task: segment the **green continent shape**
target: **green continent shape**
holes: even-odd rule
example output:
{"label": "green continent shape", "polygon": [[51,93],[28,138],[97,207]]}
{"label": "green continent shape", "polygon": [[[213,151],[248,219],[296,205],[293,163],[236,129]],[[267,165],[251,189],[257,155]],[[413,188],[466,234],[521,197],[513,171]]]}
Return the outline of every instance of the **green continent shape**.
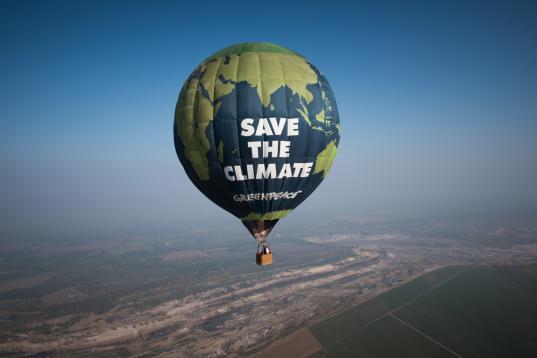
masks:
{"label": "green continent shape", "polygon": [[316,114],[315,118],[320,122],[324,124],[325,122],[325,110],[323,109],[317,114]]}
{"label": "green continent shape", "polygon": [[184,155],[191,163],[195,172],[201,180],[209,180],[209,169],[208,165],[207,154],[210,149],[210,143],[207,137],[206,132],[207,127],[214,118],[215,110],[212,98],[214,91],[214,80],[218,67],[218,63],[212,62],[211,63],[200,65],[195,73],[202,73],[199,78],[193,75],[186,82],[180,94],[175,113],[175,122],[176,130],[184,146]]}
{"label": "green continent shape", "polygon": [[256,88],[258,95],[262,103],[267,108],[270,104],[271,95],[282,86],[288,86],[292,92],[298,94],[309,104],[313,99],[313,94],[307,89],[307,85],[314,84],[318,82],[317,76],[304,58],[294,54],[273,52],[244,52],[240,54],[229,54],[212,60],[220,64],[217,75],[217,81],[215,89],[215,100],[229,93],[233,90],[235,83],[245,81],[251,86]]}
{"label": "green continent shape", "polygon": [[313,94],[307,89],[307,85],[317,83],[318,79],[316,74],[304,58],[290,50],[277,45],[266,43],[248,43],[235,46],[220,51],[208,59],[198,67],[183,86],[176,109],[175,124],[177,132],[184,146],[184,155],[191,164],[200,180],[209,180],[209,172],[207,154],[211,148],[206,133],[207,126],[213,120],[221,105],[220,98],[232,92],[237,82],[246,81],[250,86],[255,87],[263,105],[267,107],[271,105],[270,100],[273,93],[283,86],[289,87],[293,93],[298,94],[302,102],[301,113],[310,126],[312,125],[306,107],[302,101],[309,103],[313,100]]}
{"label": "green continent shape", "polygon": [[280,219],[286,216],[293,210],[290,209],[286,209],[288,210],[271,211],[273,212],[263,213],[258,213],[252,212],[250,213],[246,216],[240,219],[243,221],[249,221],[270,220],[275,220]]}
{"label": "green continent shape", "polygon": [[267,42],[248,42],[230,46],[223,49],[219,51],[207,58],[204,62],[207,62],[216,58],[223,57],[227,55],[238,55],[245,52],[261,52],[282,53],[295,55],[300,57],[304,57],[299,54],[289,49],[279,45]]}
{"label": "green continent shape", "polygon": [[314,173],[315,174],[323,172],[323,178],[326,176],[332,164],[337,153],[337,147],[335,141],[330,141],[326,148],[319,153],[316,158]]}

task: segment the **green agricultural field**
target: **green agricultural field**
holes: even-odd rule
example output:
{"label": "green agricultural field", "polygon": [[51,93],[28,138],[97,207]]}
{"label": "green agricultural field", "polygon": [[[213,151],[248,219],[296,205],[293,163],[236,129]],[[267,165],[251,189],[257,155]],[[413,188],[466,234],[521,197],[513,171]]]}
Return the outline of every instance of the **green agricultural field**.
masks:
{"label": "green agricultural field", "polygon": [[383,294],[362,304],[349,309],[310,327],[311,331],[325,349],[317,357],[537,357],[537,275],[528,268],[449,267],[425,275],[407,284]]}

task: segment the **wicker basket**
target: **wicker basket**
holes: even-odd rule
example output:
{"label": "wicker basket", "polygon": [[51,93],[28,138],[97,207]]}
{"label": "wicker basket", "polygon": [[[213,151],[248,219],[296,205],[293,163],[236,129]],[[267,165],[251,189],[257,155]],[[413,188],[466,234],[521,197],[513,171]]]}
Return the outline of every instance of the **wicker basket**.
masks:
{"label": "wicker basket", "polygon": [[272,264],[272,253],[267,254],[265,253],[257,253],[256,256],[256,263],[259,265],[268,265]]}

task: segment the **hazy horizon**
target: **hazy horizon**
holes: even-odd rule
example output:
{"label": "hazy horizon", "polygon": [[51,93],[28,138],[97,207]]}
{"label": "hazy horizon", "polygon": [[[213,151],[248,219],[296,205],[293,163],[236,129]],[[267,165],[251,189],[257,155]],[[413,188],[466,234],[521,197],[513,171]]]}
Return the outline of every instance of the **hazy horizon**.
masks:
{"label": "hazy horizon", "polygon": [[44,231],[59,227],[85,228],[127,223],[156,223],[201,220],[241,225],[235,219],[209,201],[190,183],[175,154],[172,131],[173,115],[180,87],[194,67],[213,52],[232,44],[248,41],[269,41],[288,47],[304,55],[326,75],[336,95],[342,124],[342,139],[339,153],[325,183],[288,218],[349,216],[383,212],[417,212],[467,210],[536,209],[537,184],[537,4],[533,2],[386,2],[355,5],[332,1],[329,14],[319,8],[304,9],[297,3],[274,4],[274,11],[266,15],[261,5],[240,2],[199,5],[158,2],[109,3],[103,2],[55,2],[56,6],[32,1],[5,1],[0,4],[0,96],[0,196],[1,234]]}

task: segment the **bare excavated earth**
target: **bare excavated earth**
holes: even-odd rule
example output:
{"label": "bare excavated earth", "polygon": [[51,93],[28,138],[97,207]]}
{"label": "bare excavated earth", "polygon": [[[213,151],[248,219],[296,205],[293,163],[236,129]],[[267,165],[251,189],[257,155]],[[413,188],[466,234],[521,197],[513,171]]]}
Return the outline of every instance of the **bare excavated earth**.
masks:
{"label": "bare excavated earth", "polygon": [[[273,239],[274,263],[271,267],[258,267],[253,262],[254,244],[236,235],[237,239],[210,241],[216,234],[211,230],[162,234],[122,235],[71,243],[63,239],[47,244],[45,255],[41,246],[29,240],[13,244],[1,255],[5,268],[0,273],[2,283],[0,298],[0,353],[5,356],[28,356],[45,352],[50,356],[67,357],[154,356],[171,357],[268,356],[271,342],[290,339],[289,347],[297,347],[297,356],[315,353],[315,344],[306,344],[301,351],[292,339],[305,343],[310,337],[299,329],[314,321],[379,294],[432,270],[449,265],[525,265],[535,263],[537,255],[537,225],[531,221],[510,226],[496,220],[420,220],[328,223],[305,232],[291,230]],[[219,236],[235,237],[235,232],[216,228]]]}

